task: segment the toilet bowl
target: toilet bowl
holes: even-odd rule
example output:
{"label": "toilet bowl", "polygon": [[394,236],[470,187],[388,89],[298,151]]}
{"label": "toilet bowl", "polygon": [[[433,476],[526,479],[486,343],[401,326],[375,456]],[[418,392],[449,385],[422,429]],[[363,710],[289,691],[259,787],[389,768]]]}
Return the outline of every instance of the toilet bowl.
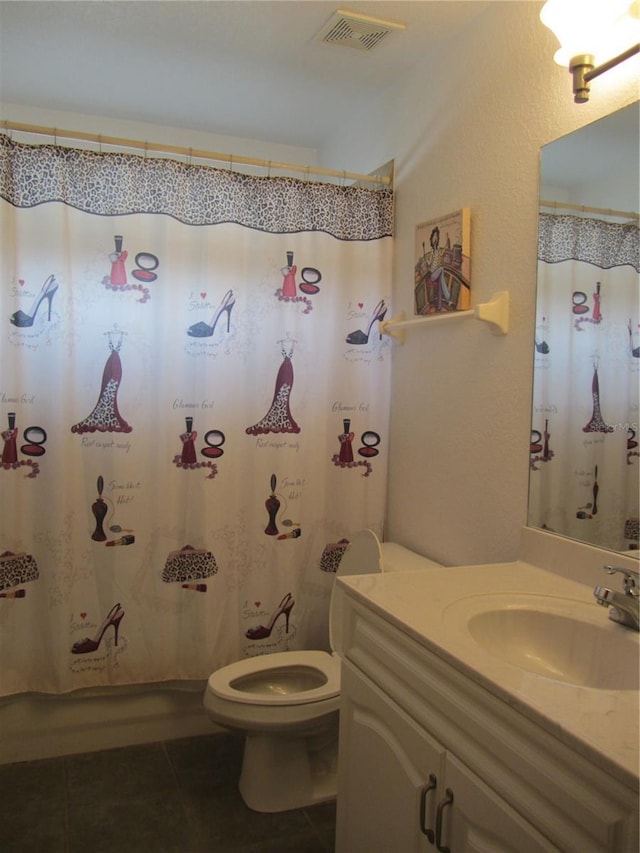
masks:
{"label": "toilet bowl", "polygon": [[[239,788],[245,803],[258,812],[277,812],[309,805],[334,798],[336,791],[338,718],[340,696],[340,660],[337,655],[323,651],[307,650],[271,653],[242,660],[219,669],[209,677],[204,698],[205,709],[213,721],[223,726],[244,731],[246,736]],[[375,573],[382,571],[382,558],[379,540],[370,530],[363,530],[355,535],[340,562],[336,575]],[[330,610],[330,636],[334,617],[334,596],[332,591]]]}
{"label": "toilet bowl", "polygon": [[[341,663],[338,654],[312,650],[271,653],[242,660],[219,669],[209,677],[204,697],[204,706],[211,719],[224,727],[244,731],[246,736],[239,790],[247,806],[258,812],[278,812],[310,805],[335,798],[337,785],[338,729]],[[383,572],[383,554],[377,537],[369,530],[362,530],[354,536],[339,565],[337,576]],[[332,591],[329,620],[330,643],[333,650],[338,621],[337,598]],[[392,554],[393,569],[404,567],[402,555],[399,560]]]}

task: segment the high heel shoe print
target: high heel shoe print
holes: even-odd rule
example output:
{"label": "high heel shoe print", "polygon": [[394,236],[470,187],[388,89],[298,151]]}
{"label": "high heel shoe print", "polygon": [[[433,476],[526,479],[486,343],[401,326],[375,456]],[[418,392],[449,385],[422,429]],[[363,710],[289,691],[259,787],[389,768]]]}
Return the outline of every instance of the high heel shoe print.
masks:
{"label": "high heel shoe print", "polygon": [[44,299],[48,299],[48,321],[51,320],[52,301],[54,296],[58,289],[59,285],[54,276],[50,275],[43,284],[41,291],[34,303],[30,315],[21,310],[16,311],[10,318],[10,322],[14,325],[21,328],[31,327],[35,321],[40,305]]}
{"label": "high heel shoe print", "polygon": [[211,324],[208,324],[202,321],[190,326],[188,330],[188,335],[194,337],[209,337],[213,335],[218,321],[222,313],[226,312],[227,316],[227,334],[230,329],[230,319],[231,311],[236,301],[232,290],[229,290],[225,295],[212,319]]}
{"label": "high heel shoe print", "polygon": [[282,600],[272,615],[266,626],[261,625],[248,629],[245,634],[248,639],[255,640],[264,639],[269,637],[278,618],[284,614],[286,622],[285,629],[287,634],[289,630],[289,620],[290,614],[295,602],[289,592]]}
{"label": "high heel shoe print", "polygon": [[116,647],[118,644],[118,635],[120,623],[124,615],[124,611],[118,602],[110,610],[102,624],[93,638],[86,638],[73,644],[71,651],[72,654],[84,654],[96,651],[99,647],[105,632],[109,626],[113,625],[115,637],[114,641]]}
{"label": "high heel shoe print", "polygon": [[[372,327],[376,321],[381,322],[384,318],[387,312],[387,307],[383,299],[378,304],[374,309],[366,332],[359,329],[348,334],[346,340],[348,344],[362,345],[368,343]],[[380,331],[379,335],[382,339],[382,334]]]}

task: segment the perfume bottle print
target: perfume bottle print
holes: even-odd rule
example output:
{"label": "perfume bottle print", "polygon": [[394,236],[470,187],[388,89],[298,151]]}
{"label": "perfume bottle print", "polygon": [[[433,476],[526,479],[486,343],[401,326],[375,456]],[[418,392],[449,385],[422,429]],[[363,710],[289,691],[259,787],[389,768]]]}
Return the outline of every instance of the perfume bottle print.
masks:
{"label": "perfume bottle print", "polygon": [[185,417],[186,431],[180,437],[182,444],[181,460],[183,464],[192,464],[196,462],[196,458],[195,441],[198,433],[193,431],[193,417]]}
{"label": "perfume bottle print", "polygon": [[268,524],[264,531],[268,535],[277,535],[279,532],[276,522],[276,517],[280,507],[281,503],[275,493],[277,482],[276,474],[272,474],[270,479],[271,493],[269,497],[265,502],[265,506],[268,514]]}
{"label": "perfume bottle print", "polygon": [[284,278],[282,289],[282,295],[287,298],[295,298],[297,294],[295,275],[296,277],[297,267],[293,263],[294,253],[291,251],[287,251],[287,265],[280,270]]}
{"label": "perfume bottle print", "polygon": [[[206,479],[213,479],[218,473],[218,465],[209,459],[203,462],[197,462],[195,443],[199,433],[193,429],[193,417],[187,416],[185,420],[185,432],[181,433],[179,437],[182,445],[180,453],[175,454],[172,461],[177,467],[189,472],[195,469],[208,468],[210,472]],[[203,455],[209,457],[222,455],[222,450],[216,447],[216,453],[208,452],[214,449],[213,445],[202,449]],[[210,430],[205,437],[205,441],[209,444],[207,437],[211,440],[213,433],[218,433],[218,443],[224,443],[224,435],[217,430]]]}
{"label": "perfume bottle print", "polygon": [[8,412],[8,429],[2,432],[1,436],[4,442],[1,461],[3,465],[10,465],[17,462],[17,446],[16,442],[18,430],[15,426],[16,414],[13,412]]}
{"label": "perfume bottle print", "polygon": [[115,246],[115,251],[108,256],[111,263],[111,269],[109,278],[111,286],[119,287],[126,286],[127,282],[127,277],[125,265],[128,256],[128,252],[122,250],[123,237],[119,235],[114,236]]}
{"label": "perfume bottle print", "polygon": [[[298,295],[296,281],[297,267],[294,263],[294,255],[293,251],[287,251],[287,260],[286,265],[282,267],[280,271],[283,278],[282,285],[276,289],[275,294],[279,301],[287,303],[300,303],[304,304],[303,314],[309,314],[312,310],[312,301],[305,295]],[[304,293],[313,294],[318,292],[319,288],[315,282],[320,280],[321,276],[318,270],[310,268],[305,268],[306,273],[311,280],[300,285],[300,290]]]}
{"label": "perfume bottle print", "polygon": [[355,436],[354,432],[350,432],[350,419],[343,419],[343,433],[337,437],[340,443],[339,458],[339,462],[342,464],[347,464],[354,461],[352,445]]}
{"label": "perfume bottle print", "polygon": [[108,506],[106,502],[102,497],[104,485],[104,478],[100,475],[97,479],[97,488],[98,496],[92,505],[92,510],[95,520],[95,528],[91,538],[95,541],[101,542],[106,540],[107,536],[104,530],[104,521],[108,510]]}

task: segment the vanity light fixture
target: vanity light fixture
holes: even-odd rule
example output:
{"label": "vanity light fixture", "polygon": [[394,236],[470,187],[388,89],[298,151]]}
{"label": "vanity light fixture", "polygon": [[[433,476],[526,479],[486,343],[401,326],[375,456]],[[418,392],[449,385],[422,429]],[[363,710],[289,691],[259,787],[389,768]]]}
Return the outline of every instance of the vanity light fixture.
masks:
{"label": "vanity light fixture", "polygon": [[[589,101],[590,81],[640,52],[640,0],[547,0],[540,13],[541,20],[558,38],[560,47],[553,57],[558,64],[568,67],[572,74],[574,99],[577,104]],[[613,57],[596,65],[604,57]],[[634,41],[633,45],[616,53]]]}

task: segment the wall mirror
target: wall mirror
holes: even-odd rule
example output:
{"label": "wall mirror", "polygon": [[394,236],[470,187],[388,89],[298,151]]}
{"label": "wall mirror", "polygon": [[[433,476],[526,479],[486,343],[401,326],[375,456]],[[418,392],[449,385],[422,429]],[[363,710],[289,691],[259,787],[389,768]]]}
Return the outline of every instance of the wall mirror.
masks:
{"label": "wall mirror", "polygon": [[538,259],[528,518],[529,525],[618,552],[638,551],[640,443],[638,392],[640,381],[640,349],[639,276],[640,270],[639,213],[640,112],[637,102],[541,148]]}

